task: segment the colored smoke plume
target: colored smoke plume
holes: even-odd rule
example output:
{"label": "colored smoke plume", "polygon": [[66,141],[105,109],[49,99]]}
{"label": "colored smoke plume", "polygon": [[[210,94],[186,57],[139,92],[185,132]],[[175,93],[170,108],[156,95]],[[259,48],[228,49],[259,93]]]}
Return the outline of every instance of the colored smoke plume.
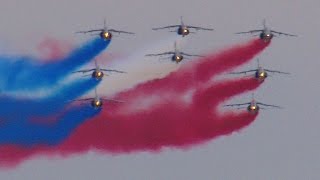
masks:
{"label": "colored smoke plume", "polygon": [[[123,103],[105,103],[100,115],[93,118],[89,121],[84,122],[79,128],[75,129],[74,133],[60,145],[55,147],[50,147],[40,146],[28,149],[22,149],[21,147],[5,146],[0,147],[0,160],[2,165],[15,164],[32,155],[41,154],[52,155],[56,154],[65,155],[84,152],[92,149],[105,152],[118,153],[130,152],[147,150],[154,151],[158,151],[165,147],[186,148],[195,144],[203,143],[214,138],[222,135],[226,135],[239,130],[249,125],[256,118],[257,114],[251,114],[245,111],[220,113],[218,109],[219,105],[226,100],[236,95],[256,89],[261,83],[252,77],[233,80],[224,80],[217,82],[210,82],[210,79],[223,72],[229,71],[247,62],[269,45],[259,40],[254,40],[243,45],[239,45],[221,52],[216,55],[209,55],[205,58],[199,59],[161,79],[157,79],[144,83],[130,90],[119,93],[114,98],[126,101]],[[139,108],[142,103],[148,103],[143,109]],[[151,98],[150,102],[143,102]]]}
{"label": "colored smoke plume", "polygon": [[[253,121],[256,115],[252,115],[247,112],[234,113],[230,112],[223,114],[218,113],[218,105],[232,96],[252,90],[256,89],[260,84],[256,79],[252,78],[243,79],[226,81],[212,84],[208,87],[200,87],[191,95],[191,101],[184,99],[185,93],[178,93],[174,92],[170,93],[165,92],[157,95],[163,98],[155,100],[157,101],[147,109],[139,110],[139,108],[132,112],[131,108],[136,107],[133,105],[138,105],[135,97],[125,100],[129,103],[117,104],[110,104],[106,105],[100,115],[92,120],[87,122],[76,131],[69,140],[66,141],[59,149],[65,151],[75,152],[92,148],[104,151],[117,153],[118,152],[127,152],[141,150],[159,150],[163,147],[182,147],[200,143],[218,136],[228,134],[238,130],[246,126]],[[130,109],[131,113],[124,113],[124,111]]]}
{"label": "colored smoke plume", "polygon": [[65,77],[81,66],[89,62],[104,50],[109,45],[110,41],[105,41],[100,38],[96,38],[75,49],[67,56],[60,60],[55,61],[51,61],[48,63],[39,63],[42,62],[30,57],[0,57],[0,84],[1,90],[13,92],[14,91],[25,90],[32,91],[47,87],[48,88],[52,87],[59,83],[60,81],[65,79]]}

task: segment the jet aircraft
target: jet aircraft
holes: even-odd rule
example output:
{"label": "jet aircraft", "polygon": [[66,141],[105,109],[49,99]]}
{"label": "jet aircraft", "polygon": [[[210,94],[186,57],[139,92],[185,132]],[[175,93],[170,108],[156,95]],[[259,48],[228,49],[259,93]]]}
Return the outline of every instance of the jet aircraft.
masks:
{"label": "jet aircraft", "polygon": [[[260,109],[264,109],[265,106],[266,107],[270,107],[275,108],[282,109],[282,107],[274,105],[267,104],[259,102],[255,100],[254,95],[252,95],[252,99],[251,102],[237,104],[233,104],[223,105],[226,107],[231,107],[238,106],[237,110],[238,109],[241,109],[246,108],[248,112],[253,114],[258,113],[258,112]],[[248,105],[247,107],[243,105]],[[260,107],[260,106],[264,106],[264,107]]]}
{"label": "jet aircraft", "polygon": [[171,58],[172,61],[178,63],[182,61],[185,57],[183,56],[194,57],[205,57],[200,55],[195,55],[189,54],[179,51],[177,47],[177,43],[175,41],[174,46],[174,51],[172,51],[156,54],[148,54],[144,56],[159,56],[172,55]]}
{"label": "jet aircraft", "polygon": [[[135,33],[119,30],[112,29],[108,29],[106,25],[106,21],[104,18],[104,27],[101,29],[96,29],[85,31],[79,31],[75,33],[85,33],[83,34],[90,33],[95,33],[92,35],[99,35],[102,39],[107,40],[111,40],[111,39],[113,35],[112,33],[117,33],[121,34],[119,33],[130,34],[135,34]],[[96,33],[97,31],[98,33],[98,34]]]}
{"label": "jet aircraft", "polygon": [[92,102],[90,104],[92,107],[97,109],[102,107],[102,106],[104,102],[105,101],[109,101],[119,103],[123,103],[123,101],[121,101],[110,99],[103,97],[99,97],[97,93],[97,89],[95,87],[95,97],[93,98],[91,98],[77,99],[73,101],[79,101],[81,102],[88,101]]}
{"label": "jet aircraft", "polygon": [[169,31],[172,32],[177,32],[178,35],[182,35],[182,37],[183,37],[189,34],[190,33],[194,33],[196,32],[191,32],[190,29],[193,29],[197,31],[200,30],[212,31],[215,29],[201,27],[186,25],[183,21],[182,15],[180,18],[180,24],[176,25],[165,26],[163,27],[153,28],[153,30],[169,29],[176,28],[177,28],[177,30]]}
{"label": "jet aircraft", "polygon": [[244,32],[239,32],[235,34],[244,34],[249,33],[255,35],[253,36],[258,36],[259,34],[260,40],[261,38],[264,42],[268,42],[275,36],[277,36],[274,34],[280,35],[284,35],[289,36],[296,37],[297,35],[290,34],[277,31],[272,30],[268,27],[266,25],[266,21],[264,18],[263,23],[263,29],[253,30],[248,31]]}
{"label": "jet aircraft", "polygon": [[276,70],[272,70],[266,69],[260,66],[259,59],[257,59],[258,65],[257,69],[247,70],[248,71],[235,72],[229,73],[232,74],[245,74],[249,72],[255,72],[254,77],[260,81],[264,81],[267,78],[268,74],[267,72],[271,73],[286,74],[290,74],[290,73],[278,71]]}
{"label": "jet aircraft", "polygon": [[[101,80],[103,78],[104,74],[104,72],[114,72],[121,73],[125,73],[127,72],[116,70],[110,69],[100,68],[99,65],[98,65],[96,60],[94,60],[95,64],[95,68],[82,70],[76,71],[72,73],[86,73],[92,71],[92,75],[91,73],[92,78],[94,78],[98,80]],[[87,76],[86,74],[85,76]]]}

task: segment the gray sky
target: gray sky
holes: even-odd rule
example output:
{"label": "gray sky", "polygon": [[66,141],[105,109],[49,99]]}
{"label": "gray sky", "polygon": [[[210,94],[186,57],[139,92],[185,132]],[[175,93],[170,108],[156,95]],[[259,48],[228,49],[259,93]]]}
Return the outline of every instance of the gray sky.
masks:
{"label": "gray sky", "polygon": [[[276,104],[286,108],[282,110],[273,110],[261,111],[256,121],[248,127],[237,133],[210,141],[205,144],[195,146],[187,150],[175,149],[166,149],[159,153],[144,152],[131,154],[117,155],[91,153],[74,156],[64,159],[53,160],[45,158],[35,158],[25,162],[15,169],[0,171],[0,179],[47,179],[74,179],[83,180],[90,179],[149,180],[175,180],[179,179],[188,180],[200,179],[247,180],[277,179],[282,180],[319,179],[320,165],[320,146],[319,119],[320,114],[318,100],[320,89],[318,78],[319,60],[318,55],[320,44],[319,38],[320,26],[319,17],[320,1],[316,0],[263,0],[200,0],[196,1],[168,0],[156,1],[148,0],[93,0],[89,1],[81,0],[27,0],[23,1],[13,0],[1,0],[0,17],[1,27],[0,31],[1,47],[7,48],[4,44],[13,49],[28,53],[34,52],[34,47],[46,37],[51,37],[66,40],[78,44],[86,39],[83,35],[74,35],[75,31],[101,27],[104,16],[111,27],[136,32],[136,36],[130,37],[125,35],[115,38],[107,51],[112,53],[129,54],[148,45],[158,42],[168,37],[169,33],[165,31],[154,32],[150,29],[154,27],[179,23],[179,17],[183,15],[186,23],[192,25],[201,25],[215,28],[215,32],[201,32],[195,35],[191,35],[183,49],[190,52],[205,53],[222,49],[227,45],[232,45],[250,38],[250,36],[241,36],[232,34],[236,32],[260,28],[263,17],[267,19],[267,24],[275,30],[291,33],[298,34],[299,38],[292,38],[286,37],[274,38],[270,46],[260,56],[261,64],[267,68],[285,71],[293,74],[289,77],[278,75],[267,79],[257,93],[257,99],[266,103]],[[250,94],[235,98],[234,102],[249,100]],[[247,65],[239,69],[245,69],[256,66],[256,62],[252,61]]]}

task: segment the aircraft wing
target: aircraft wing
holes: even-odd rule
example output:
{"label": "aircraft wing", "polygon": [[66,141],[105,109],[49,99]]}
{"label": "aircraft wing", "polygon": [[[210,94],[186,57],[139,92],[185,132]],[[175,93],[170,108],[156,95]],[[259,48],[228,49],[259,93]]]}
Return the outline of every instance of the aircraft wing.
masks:
{"label": "aircraft wing", "polygon": [[273,70],[264,69],[265,71],[273,73],[287,74],[291,74],[290,73],[284,72]]}
{"label": "aircraft wing", "polygon": [[243,109],[248,108],[244,106],[240,107],[242,106],[235,108],[237,109]]}
{"label": "aircraft wing", "polygon": [[80,72],[84,73],[89,72],[95,70],[94,67],[93,69],[83,70],[75,71],[71,73],[79,73]]}
{"label": "aircraft wing", "polygon": [[171,25],[169,26],[162,27],[156,28],[152,28],[152,30],[157,30],[171,28],[179,27],[182,25]]}
{"label": "aircraft wing", "polygon": [[153,54],[148,54],[144,56],[157,56],[168,55],[176,53],[174,52],[163,52],[165,53]]}
{"label": "aircraft wing", "polygon": [[224,107],[228,107],[239,106],[251,104],[249,102],[247,103],[233,104],[224,105]]}
{"label": "aircraft wing", "polygon": [[274,105],[265,104],[263,103],[257,102],[258,105],[266,106],[270,107],[274,107],[277,108],[282,109],[282,107]]}
{"label": "aircraft wing", "polygon": [[86,101],[94,99],[92,98],[85,98],[83,99],[76,99],[72,101]]}
{"label": "aircraft wing", "polygon": [[[188,32],[191,34],[195,34],[197,32],[190,32],[192,31]],[[172,31],[168,31],[171,32],[178,32],[175,30],[170,30]]]}
{"label": "aircraft wing", "polygon": [[102,71],[111,72],[123,73],[127,73],[126,72],[117,70],[109,69],[105,69],[101,68],[100,70]]}
{"label": "aircraft wing", "polygon": [[277,33],[276,34],[290,36],[297,37],[297,35],[289,34],[281,32],[274,31],[270,31],[273,33]]}
{"label": "aircraft wing", "polygon": [[250,30],[252,31],[241,32],[235,33],[238,34],[243,34],[249,33],[253,34],[251,33],[263,32],[263,30]]}
{"label": "aircraft wing", "polygon": [[99,31],[103,31],[105,29],[95,29],[95,30],[81,31],[75,32],[78,33],[85,33],[83,34],[87,33]]}
{"label": "aircraft wing", "polygon": [[120,33],[131,34],[136,34],[132,32],[123,31],[111,29],[110,29],[107,31],[119,33],[120,35]]}
{"label": "aircraft wing", "polygon": [[187,26],[187,28],[191,28],[197,30],[203,30],[212,31],[215,29],[207,28],[200,27],[192,26]]}
{"label": "aircraft wing", "polygon": [[119,103],[124,103],[124,101],[121,101],[112,99],[104,98],[100,98],[100,100],[107,101],[109,101]]}
{"label": "aircraft wing", "polygon": [[200,55],[195,55],[189,54],[182,52],[179,53],[186,56],[202,57],[205,57]]}
{"label": "aircraft wing", "polygon": [[231,74],[245,74],[249,72],[254,72],[258,70],[246,70],[248,71],[235,72],[228,73]]}

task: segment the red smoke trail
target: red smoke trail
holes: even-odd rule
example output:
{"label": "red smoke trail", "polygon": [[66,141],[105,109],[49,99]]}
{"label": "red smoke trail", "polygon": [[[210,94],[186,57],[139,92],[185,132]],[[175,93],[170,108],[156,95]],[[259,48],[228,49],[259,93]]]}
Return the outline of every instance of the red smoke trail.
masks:
{"label": "red smoke trail", "polygon": [[[263,50],[269,44],[264,44],[259,40],[254,40],[244,45],[240,45],[225,51],[215,56],[197,60],[192,66],[186,66],[171,74],[163,79],[154,80],[140,85],[126,92],[119,93],[116,98],[123,99],[127,102],[118,104],[106,104],[101,114],[97,117],[85,123],[74,132],[74,134],[59,146],[54,148],[48,147],[43,147],[27,150],[23,150],[16,147],[0,147],[0,161],[5,160],[12,163],[17,163],[34,154],[54,154],[67,155],[77,153],[85,152],[92,149],[115,153],[129,152],[147,150],[152,150],[157,151],[164,147],[169,147],[185,148],[192,145],[202,143],[219,136],[226,135],[239,130],[247,126],[256,118],[257,114],[250,114],[246,111],[242,111],[237,113],[229,112],[221,114],[218,109],[218,105],[232,96],[248,91],[256,89],[260,84],[256,79],[250,78],[246,78],[210,83],[209,81],[213,76],[223,72],[228,71],[250,60],[255,55]],[[136,106],[140,106],[143,100],[154,99],[143,111]],[[188,95],[190,89],[194,91],[193,93]]]}
{"label": "red smoke trail", "polygon": [[[88,150],[91,148],[112,152],[127,152],[141,150],[159,150],[163,147],[169,146],[180,147],[197,143],[222,135],[227,134],[240,129],[252,122],[256,116],[246,112],[236,113],[227,113],[224,115],[220,115],[217,109],[219,103],[234,95],[256,89],[260,84],[256,79],[251,78],[247,79],[241,79],[218,83],[206,88],[198,90],[193,95],[191,103],[187,103],[180,97],[185,94],[172,93],[166,98],[159,100],[149,110],[132,112],[126,115],[122,111],[127,108],[128,104],[112,105],[106,106],[104,110],[100,116],[82,126],[73,134],[71,138],[62,145],[60,150],[74,152]],[[135,97],[126,101],[135,101]]]}

